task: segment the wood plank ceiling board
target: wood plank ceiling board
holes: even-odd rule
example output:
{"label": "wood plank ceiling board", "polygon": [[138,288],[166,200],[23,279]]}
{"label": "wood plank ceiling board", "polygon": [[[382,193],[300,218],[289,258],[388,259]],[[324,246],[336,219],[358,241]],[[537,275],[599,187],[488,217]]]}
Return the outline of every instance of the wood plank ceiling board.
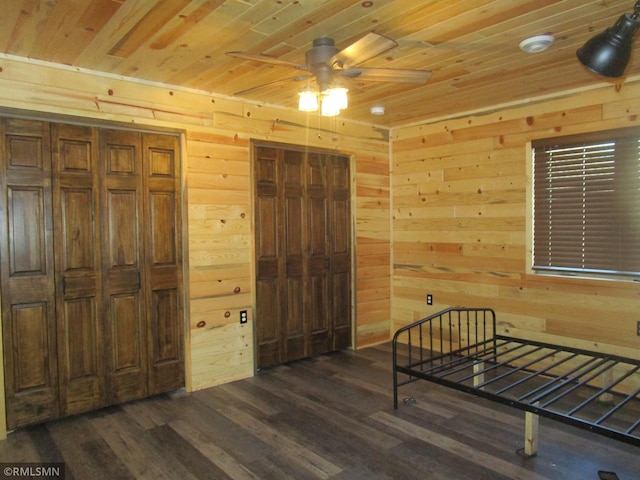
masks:
{"label": "wood plank ceiling board", "polygon": [[[123,40],[148,13],[154,5],[154,0],[148,0],[144,2],[137,2],[125,1],[105,27],[99,31],[91,43],[87,44],[85,48],[72,65],[112,74],[119,74],[118,68],[123,62],[123,57],[111,54]],[[149,78],[148,80],[156,80]]]}
{"label": "wood plank ceiling board", "polygon": [[112,48],[108,53],[113,56],[124,58],[128,58],[152,37],[157,32],[176,16],[181,10],[189,4],[189,0],[161,0],[156,4],[142,17],[136,23]]}
{"label": "wood plank ceiling board", "polygon": [[69,28],[61,33],[63,35],[52,43],[56,44],[56,52],[51,60],[56,63],[68,64],[72,64],[99,32],[103,30],[106,25],[116,13],[122,5],[121,1],[109,0],[98,0],[100,1],[90,2],[86,10],[82,11],[76,20],[70,22]]}
{"label": "wood plank ceiling board", "polygon": [[3,20],[0,24],[0,51],[6,51],[11,50],[18,35],[16,29],[20,28],[21,22],[19,21],[21,14],[21,6],[20,2],[8,2],[8,5],[3,6],[2,16]]}
{"label": "wood plank ceiling board", "polygon": [[38,47],[40,39],[38,33],[49,18],[55,17],[54,11],[57,5],[47,2],[41,6],[33,2],[24,2],[15,18],[15,22],[6,49],[16,55],[28,57],[34,56],[33,49]]}
{"label": "wood plank ceiling board", "polygon": [[[266,55],[302,65],[315,38],[331,36],[340,50],[373,31],[395,40],[399,45],[360,64],[364,67],[432,70],[432,76],[425,85],[348,79],[349,107],[340,113],[343,118],[389,127],[406,125],[473,112],[489,111],[499,105],[562,94],[566,88],[586,89],[596,86],[637,82],[640,78],[640,56],[634,53],[625,77],[611,81],[592,74],[577,61],[575,51],[593,35],[613,25],[620,16],[633,10],[633,0],[369,0],[196,0],[59,0],[52,2],[17,0],[3,4],[3,20],[0,24],[0,54],[56,63],[157,83],[226,95],[270,83],[270,87],[256,88],[237,99],[297,109],[298,91],[308,80],[291,80],[305,73],[288,67],[227,56],[226,51],[242,51]],[[518,46],[522,39],[546,33],[556,36],[555,42],[547,51],[533,55],[523,53]],[[372,117],[369,109],[375,105],[386,106],[386,116]],[[634,43],[635,49],[640,43],[640,33]]]}

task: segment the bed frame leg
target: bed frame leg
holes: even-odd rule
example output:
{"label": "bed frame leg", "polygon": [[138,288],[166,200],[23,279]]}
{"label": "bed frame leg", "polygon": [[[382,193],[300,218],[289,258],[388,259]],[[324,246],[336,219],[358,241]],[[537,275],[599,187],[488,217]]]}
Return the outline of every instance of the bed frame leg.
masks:
{"label": "bed frame leg", "polygon": [[[476,361],[473,365],[473,384],[475,388],[484,383],[484,362],[480,361]],[[482,389],[482,387],[479,388]]]}
{"label": "bed frame leg", "polygon": [[539,415],[526,411],[525,414],[525,432],[524,455],[526,457],[531,457],[536,455],[538,450],[539,424]]}
{"label": "bed frame leg", "polygon": [[[613,383],[613,368],[609,368],[603,372],[600,377],[602,384],[602,388],[606,388]],[[607,392],[601,394],[598,398],[599,401],[603,403],[613,403],[613,394],[607,391]]]}

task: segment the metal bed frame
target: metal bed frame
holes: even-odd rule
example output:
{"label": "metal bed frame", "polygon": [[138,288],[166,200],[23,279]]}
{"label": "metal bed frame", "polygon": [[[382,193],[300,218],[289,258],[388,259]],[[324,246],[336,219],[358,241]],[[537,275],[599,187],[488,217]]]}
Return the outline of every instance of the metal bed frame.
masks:
{"label": "metal bed frame", "polygon": [[518,408],[525,411],[525,455],[529,456],[537,454],[538,438],[538,415],[546,417],[640,447],[640,393],[639,382],[640,360],[496,334],[496,314],[491,308],[449,308],[399,329],[393,337],[393,369],[394,409],[398,409],[398,387],[422,379]]}

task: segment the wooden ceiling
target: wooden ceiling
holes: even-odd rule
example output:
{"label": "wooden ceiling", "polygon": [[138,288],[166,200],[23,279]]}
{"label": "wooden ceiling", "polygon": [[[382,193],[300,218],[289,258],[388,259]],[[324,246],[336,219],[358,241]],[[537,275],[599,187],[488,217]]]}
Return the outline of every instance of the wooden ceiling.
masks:
{"label": "wooden ceiling", "polygon": [[[614,24],[621,14],[633,11],[633,0],[160,0],[1,0],[0,51],[7,54],[225,95],[302,73],[289,67],[238,59],[225,55],[227,51],[245,51],[265,54],[302,65],[314,38],[328,36],[334,39],[338,48],[343,48],[372,31],[394,39],[399,45],[360,65],[367,67],[426,69],[434,71],[426,85],[350,80],[349,107],[340,114],[343,118],[392,127],[486,110],[524,100],[548,97],[566,89],[586,88],[604,81],[581,66],[574,55],[577,48],[596,33]],[[255,90],[240,97],[295,109],[302,82],[291,81]],[[541,34],[553,34],[556,42],[544,53],[524,54],[518,46],[522,39]],[[640,60],[636,54],[627,71],[627,77],[640,74]],[[386,115],[373,117],[370,112],[371,106],[385,106]]]}

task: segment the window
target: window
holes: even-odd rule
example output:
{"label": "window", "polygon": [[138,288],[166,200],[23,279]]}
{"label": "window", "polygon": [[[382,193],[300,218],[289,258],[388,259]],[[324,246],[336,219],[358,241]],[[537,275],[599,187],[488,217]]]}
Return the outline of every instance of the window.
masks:
{"label": "window", "polygon": [[535,141],[532,144],[534,154],[533,181],[533,268],[540,271],[616,275],[640,275],[640,127]]}

